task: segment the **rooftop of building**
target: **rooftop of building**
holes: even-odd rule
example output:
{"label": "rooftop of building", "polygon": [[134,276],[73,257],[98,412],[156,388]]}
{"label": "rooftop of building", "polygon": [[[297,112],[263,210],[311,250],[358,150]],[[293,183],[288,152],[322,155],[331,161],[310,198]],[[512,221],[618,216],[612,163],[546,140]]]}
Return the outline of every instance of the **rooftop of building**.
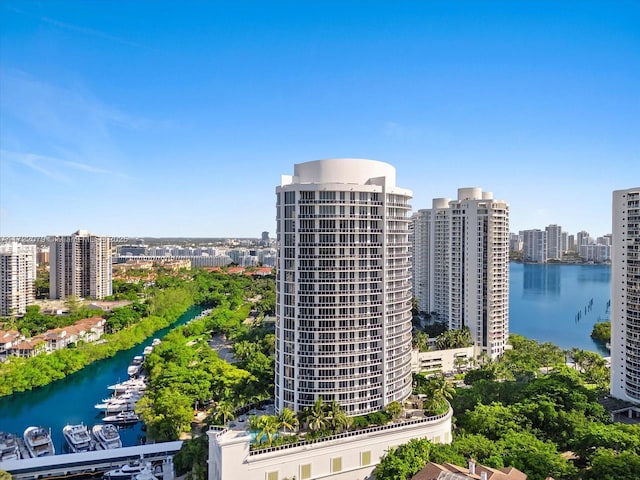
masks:
{"label": "rooftop of building", "polygon": [[479,464],[470,459],[468,467],[462,467],[448,463],[438,464],[430,461],[425,467],[412,477],[412,480],[527,480],[527,475],[513,467],[505,467],[501,469],[496,469]]}

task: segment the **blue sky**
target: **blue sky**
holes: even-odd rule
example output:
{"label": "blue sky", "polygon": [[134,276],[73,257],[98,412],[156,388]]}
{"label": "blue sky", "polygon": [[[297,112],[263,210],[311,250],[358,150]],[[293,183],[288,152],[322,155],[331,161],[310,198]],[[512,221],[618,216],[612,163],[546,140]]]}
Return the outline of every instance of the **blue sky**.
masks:
{"label": "blue sky", "polygon": [[413,208],[429,208],[433,197],[455,197],[458,187],[479,186],[511,204],[511,231],[558,223],[571,233],[585,229],[598,236],[610,231],[611,191],[640,185],[640,1],[490,1],[346,1],[272,2],[4,0],[0,1],[0,236],[68,234],[80,228],[108,236],[257,236],[264,230],[275,232],[275,188],[282,174],[292,174],[293,164],[322,158],[357,157],[378,159],[396,165],[398,184],[414,191]]}

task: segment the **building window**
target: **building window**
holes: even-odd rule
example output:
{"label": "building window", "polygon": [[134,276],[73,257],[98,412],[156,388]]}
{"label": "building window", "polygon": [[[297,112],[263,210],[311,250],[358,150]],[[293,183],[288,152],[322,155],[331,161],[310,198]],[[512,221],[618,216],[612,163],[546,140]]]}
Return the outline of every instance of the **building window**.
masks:
{"label": "building window", "polygon": [[334,473],[342,471],[342,457],[331,458],[331,472]]}
{"label": "building window", "polygon": [[307,480],[311,478],[311,464],[303,464],[305,465],[300,465],[300,479],[303,480]]}
{"label": "building window", "polygon": [[275,471],[271,472],[267,472],[265,475],[265,480],[277,480],[279,479],[278,475],[278,471]]}
{"label": "building window", "polygon": [[360,461],[361,466],[371,465],[371,451],[364,451],[362,452],[361,453],[361,463]]}

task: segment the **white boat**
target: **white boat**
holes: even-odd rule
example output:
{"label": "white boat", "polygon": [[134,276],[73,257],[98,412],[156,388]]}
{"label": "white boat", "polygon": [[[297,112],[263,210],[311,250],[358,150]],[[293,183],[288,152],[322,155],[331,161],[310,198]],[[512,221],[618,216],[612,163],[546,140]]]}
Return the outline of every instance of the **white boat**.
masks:
{"label": "white boat", "polygon": [[24,444],[29,454],[32,458],[47,456],[55,454],[55,449],[51,437],[50,432],[42,427],[34,426],[30,426],[25,431],[23,435]]}
{"label": "white boat", "polygon": [[135,356],[133,359],[132,363],[128,366],[127,372],[130,377],[134,377],[138,375],[142,369],[142,365],[144,361],[144,357],[142,356]]}
{"label": "white boat", "polygon": [[113,401],[96,404],[95,407],[98,409],[102,409],[107,415],[115,413],[131,411],[135,410],[136,402],[131,400],[123,400],[119,401]]}
{"label": "white boat", "polygon": [[20,460],[20,448],[19,448],[17,436],[11,433],[0,432],[0,462],[12,460]]}
{"label": "white boat", "polygon": [[104,478],[110,480],[135,479],[139,475],[143,474],[140,480],[150,480],[149,474],[153,475],[154,470],[152,464],[147,462],[136,461],[138,462],[132,462],[117,469],[111,470],[104,474]]}
{"label": "white boat", "polygon": [[155,347],[156,346],[160,345],[161,341],[160,339],[156,338],[154,338],[151,345]]}
{"label": "white boat", "polygon": [[122,447],[122,442],[117,428],[111,424],[97,424],[92,427],[92,433],[96,442],[96,446],[103,450],[113,449]]}
{"label": "white boat", "polygon": [[132,424],[136,423],[140,420],[139,416],[132,411],[126,411],[124,412],[120,412],[116,414],[112,415],[107,415],[102,419],[105,423],[124,424]]}
{"label": "white boat", "polygon": [[108,389],[113,390],[117,394],[125,392],[131,390],[143,392],[146,390],[146,384],[144,379],[140,378],[130,379],[126,381],[108,386]]}
{"label": "white boat", "polygon": [[88,429],[84,424],[77,424],[75,425],[68,425],[63,428],[63,435],[69,448],[69,451],[74,453],[92,451],[94,446]]}
{"label": "white boat", "polygon": [[143,354],[145,357],[149,355],[153,352],[153,346],[148,346],[144,348],[143,353]]}

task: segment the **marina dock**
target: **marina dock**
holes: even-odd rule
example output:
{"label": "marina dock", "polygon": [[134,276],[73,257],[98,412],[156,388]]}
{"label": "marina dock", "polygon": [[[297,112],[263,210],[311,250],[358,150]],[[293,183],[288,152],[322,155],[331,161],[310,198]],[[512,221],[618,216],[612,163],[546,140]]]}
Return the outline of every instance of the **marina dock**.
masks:
{"label": "marina dock", "polygon": [[79,453],[57,455],[0,462],[0,469],[9,472],[14,480],[33,480],[51,478],[63,478],[82,474],[97,475],[131,462],[140,461],[150,462],[154,464],[162,464],[164,474],[162,480],[173,480],[173,456],[180,450],[183,441],[173,441],[106,450],[102,450]]}

